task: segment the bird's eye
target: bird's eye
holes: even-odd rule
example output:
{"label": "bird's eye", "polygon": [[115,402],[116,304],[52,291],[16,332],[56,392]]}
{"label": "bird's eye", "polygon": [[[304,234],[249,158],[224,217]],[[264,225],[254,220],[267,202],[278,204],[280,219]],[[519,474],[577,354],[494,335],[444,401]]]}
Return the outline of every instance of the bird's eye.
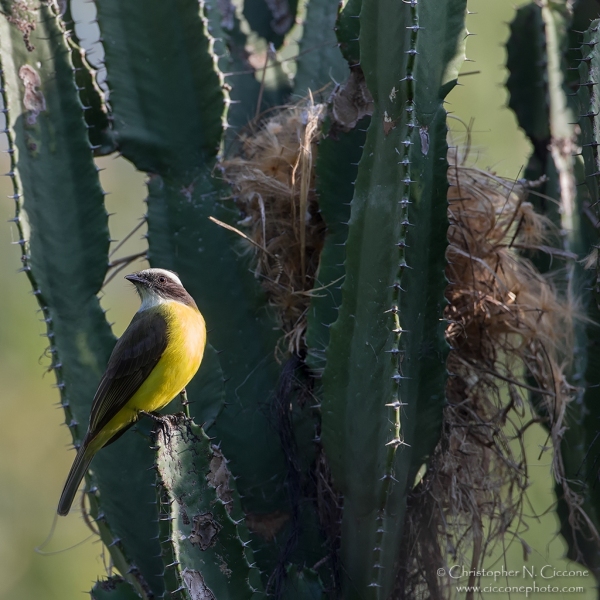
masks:
{"label": "bird's eye", "polygon": [[163,284],[167,282],[166,277],[162,276],[161,275],[158,279],[159,283]]}

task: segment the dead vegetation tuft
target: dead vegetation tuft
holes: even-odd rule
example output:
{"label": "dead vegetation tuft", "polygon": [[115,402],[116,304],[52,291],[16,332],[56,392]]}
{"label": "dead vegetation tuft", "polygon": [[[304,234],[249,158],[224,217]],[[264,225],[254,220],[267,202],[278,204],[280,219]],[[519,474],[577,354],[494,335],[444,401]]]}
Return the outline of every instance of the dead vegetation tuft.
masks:
{"label": "dead vegetation tuft", "polygon": [[268,120],[261,128],[242,137],[240,155],[224,161],[222,165],[225,178],[233,187],[236,201],[243,217],[238,224],[243,232],[248,236],[247,251],[254,253],[254,272],[265,290],[269,302],[275,309],[285,338],[279,348],[279,359],[287,353],[299,355],[305,348],[306,317],[326,228],[319,213],[315,190],[314,171],[316,148],[320,135],[324,105],[311,102],[289,107]]}
{"label": "dead vegetation tuft", "polygon": [[[543,421],[549,432],[545,450],[553,450],[553,477],[562,485],[574,528],[590,531],[593,527],[580,507],[580,500],[565,480],[559,447],[565,430],[565,411],[575,392],[565,377],[572,351],[573,320],[577,317],[574,300],[562,296],[548,277],[543,276],[523,253],[539,251],[561,256],[565,253],[548,244],[554,237],[550,221],[536,212],[527,197],[535,183],[510,181],[463,164],[455,151],[450,153],[448,208],[449,221],[447,259],[447,340],[451,349],[448,359],[447,399],[442,436],[423,483],[414,490],[409,502],[405,556],[408,566],[400,578],[397,597],[451,597],[450,578],[437,578],[435,570],[450,559],[474,571],[481,570],[484,558],[496,544],[522,543],[525,558],[531,550],[520,536],[523,528],[522,518],[529,481],[524,442],[525,431],[534,423]],[[530,393],[537,404],[535,413],[528,407]],[[465,585],[478,585],[478,578],[473,575]]]}

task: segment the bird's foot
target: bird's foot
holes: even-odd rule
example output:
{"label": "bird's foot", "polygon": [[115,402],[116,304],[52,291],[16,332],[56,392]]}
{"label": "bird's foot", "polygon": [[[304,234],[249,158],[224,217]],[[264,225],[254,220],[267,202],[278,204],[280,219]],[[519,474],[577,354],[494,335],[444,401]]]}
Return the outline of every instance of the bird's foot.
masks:
{"label": "bird's foot", "polygon": [[163,424],[165,421],[165,417],[155,412],[149,412],[142,410],[138,411],[139,416],[140,415],[146,416],[150,418],[154,421],[158,423]]}

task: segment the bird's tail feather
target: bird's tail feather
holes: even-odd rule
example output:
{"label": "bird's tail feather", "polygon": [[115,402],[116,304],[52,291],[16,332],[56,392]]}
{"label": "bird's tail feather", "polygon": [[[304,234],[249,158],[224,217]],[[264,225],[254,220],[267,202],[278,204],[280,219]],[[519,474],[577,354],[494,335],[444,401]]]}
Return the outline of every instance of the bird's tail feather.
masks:
{"label": "bird's tail feather", "polygon": [[59,502],[57,511],[59,515],[66,516],[69,512],[80,483],[87,471],[95,452],[85,442],[80,446],[70,471],[61,496]]}

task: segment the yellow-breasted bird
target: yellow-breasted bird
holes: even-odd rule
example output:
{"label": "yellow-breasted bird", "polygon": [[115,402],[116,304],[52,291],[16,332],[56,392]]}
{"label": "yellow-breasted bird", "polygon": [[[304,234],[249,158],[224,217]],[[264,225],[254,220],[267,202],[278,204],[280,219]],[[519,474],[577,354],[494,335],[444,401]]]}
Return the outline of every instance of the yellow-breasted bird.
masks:
{"label": "yellow-breasted bird", "polygon": [[162,269],[151,268],[124,277],[134,284],[141,299],[141,306],[124,333],[115,346],[92,403],[88,429],[67,478],[57,509],[58,515],[67,515],[79,486],[95,454],[103,447],[119,438],[139,417],[140,412],[154,412],[163,408],[185,388],[200,366],[206,342],[205,322],[193,299],[185,289],[176,273]]}

